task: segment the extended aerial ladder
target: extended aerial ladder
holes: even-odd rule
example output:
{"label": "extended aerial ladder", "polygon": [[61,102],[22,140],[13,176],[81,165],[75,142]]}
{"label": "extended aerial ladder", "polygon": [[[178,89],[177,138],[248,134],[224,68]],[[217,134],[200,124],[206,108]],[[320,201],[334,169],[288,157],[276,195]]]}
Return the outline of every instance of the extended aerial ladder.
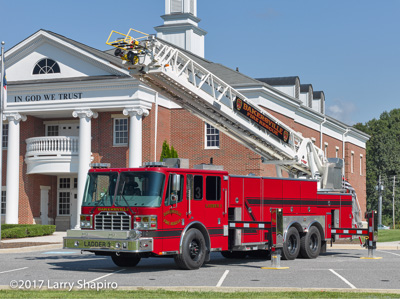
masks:
{"label": "extended aerial ladder", "polygon": [[[143,82],[185,109],[237,141],[262,157],[264,163],[276,165],[277,175],[282,177],[282,170],[286,170],[291,177],[303,177],[318,180],[320,189],[343,189],[341,169],[335,172],[338,163],[328,161],[323,151],[314,145],[310,138],[306,138],[283,123],[208,70],[175,46],[139,31],[131,29],[127,34],[112,31],[106,43],[116,48],[114,55],[120,57],[132,76]],[[355,225],[361,226],[361,218],[359,209],[353,209]],[[356,196],[353,196],[354,207],[359,207]]]}

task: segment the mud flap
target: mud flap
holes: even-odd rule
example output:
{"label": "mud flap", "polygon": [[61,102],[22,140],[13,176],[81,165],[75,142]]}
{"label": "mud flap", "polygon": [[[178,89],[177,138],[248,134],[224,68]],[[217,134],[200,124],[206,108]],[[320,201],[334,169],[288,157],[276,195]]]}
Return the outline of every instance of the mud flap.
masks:
{"label": "mud flap", "polygon": [[207,249],[204,262],[205,263],[209,262],[211,259],[210,255],[210,251],[211,250]]}

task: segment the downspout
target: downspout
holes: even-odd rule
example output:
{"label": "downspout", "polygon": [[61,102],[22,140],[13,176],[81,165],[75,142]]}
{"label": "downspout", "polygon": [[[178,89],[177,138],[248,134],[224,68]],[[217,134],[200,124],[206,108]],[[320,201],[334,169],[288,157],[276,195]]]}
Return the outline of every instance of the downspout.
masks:
{"label": "downspout", "polygon": [[323,128],[323,124],[327,121],[325,116],[324,119],[321,123],[320,126],[320,149],[324,151],[323,146],[323,134],[322,130]]}
{"label": "downspout", "polygon": [[158,92],[156,92],[155,95],[155,125],[154,132],[155,130],[154,145],[154,160],[152,161],[158,161],[157,158],[157,144],[158,122]]}

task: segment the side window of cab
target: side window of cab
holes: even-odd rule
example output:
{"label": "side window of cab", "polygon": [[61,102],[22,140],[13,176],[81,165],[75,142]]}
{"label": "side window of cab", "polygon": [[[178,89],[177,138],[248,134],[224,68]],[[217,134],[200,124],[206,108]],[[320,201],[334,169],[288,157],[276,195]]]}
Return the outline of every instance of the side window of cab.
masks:
{"label": "side window of cab", "polygon": [[168,206],[176,204],[182,201],[183,199],[184,179],[184,175],[170,174],[168,180],[167,191],[166,193],[164,202],[165,206]]}
{"label": "side window of cab", "polygon": [[199,175],[196,175],[188,174],[187,177],[186,191],[188,200],[202,200],[203,198],[203,176]]}
{"label": "side window of cab", "polygon": [[207,176],[206,179],[206,200],[210,200],[219,201],[221,198],[221,178],[217,176]]}

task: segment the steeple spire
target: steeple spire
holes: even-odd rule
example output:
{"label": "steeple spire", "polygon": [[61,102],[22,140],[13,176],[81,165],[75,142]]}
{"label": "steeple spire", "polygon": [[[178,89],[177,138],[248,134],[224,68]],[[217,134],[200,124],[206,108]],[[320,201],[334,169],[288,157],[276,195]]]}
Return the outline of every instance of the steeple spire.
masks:
{"label": "steeple spire", "polygon": [[207,32],[197,26],[200,20],[197,16],[197,0],[165,0],[165,15],[161,16],[164,21],[164,25],[154,27],[157,32],[157,37],[193,53],[201,57],[204,57],[204,38]]}

